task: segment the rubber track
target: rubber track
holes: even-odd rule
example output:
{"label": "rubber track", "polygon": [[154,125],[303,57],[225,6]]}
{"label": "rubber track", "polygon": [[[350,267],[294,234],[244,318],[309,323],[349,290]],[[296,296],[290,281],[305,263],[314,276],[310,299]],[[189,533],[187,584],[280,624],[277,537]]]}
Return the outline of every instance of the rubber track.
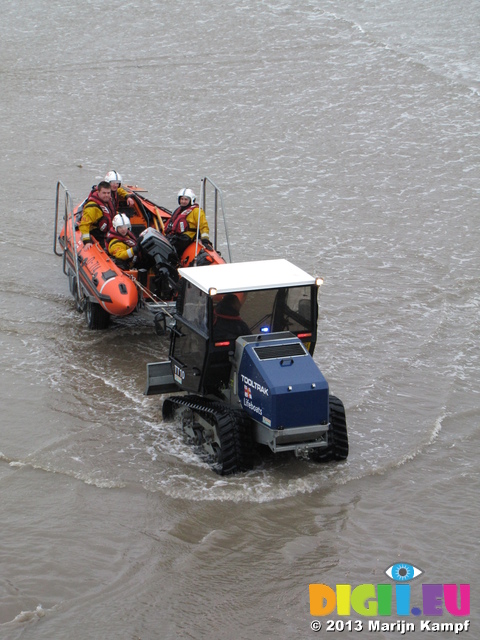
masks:
{"label": "rubber track", "polygon": [[227,475],[251,469],[253,464],[253,444],[249,418],[240,410],[236,410],[220,402],[209,400],[200,396],[170,397],[164,401],[162,412],[165,419],[172,416],[174,406],[185,407],[206,419],[214,420],[220,445],[221,455],[217,463],[213,465],[214,470],[222,475]]}
{"label": "rubber track", "polygon": [[332,438],[333,442],[332,451],[332,458],[338,461],[344,460],[348,457],[349,449],[345,411],[343,404],[340,399],[334,396],[330,396],[329,400],[330,410],[330,421],[332,425]]}
{"label": "rubber track", "polygon": [[234,422],[235,443],[237,463],[240,470],[245,471],[253,468],[255,444],[253,440],[252,422],[246,413],[240,409],[236,409],[228,405],[227,406],[220,402],[212,401],[207,401],[211,407],[220,412],[228,412],[231,418]]}
{"label": "rubber track", "polygon": [[331,438],[331,444],[327,447],[318,448],[311,451],[310,457],[313,461],[325,463],[334,460],[338,461],[345,460],[348,456],[349,449],[345,411],[343,404],[339,398],[332,395],[329,398],[329,417],[330,423],[329,438]]}

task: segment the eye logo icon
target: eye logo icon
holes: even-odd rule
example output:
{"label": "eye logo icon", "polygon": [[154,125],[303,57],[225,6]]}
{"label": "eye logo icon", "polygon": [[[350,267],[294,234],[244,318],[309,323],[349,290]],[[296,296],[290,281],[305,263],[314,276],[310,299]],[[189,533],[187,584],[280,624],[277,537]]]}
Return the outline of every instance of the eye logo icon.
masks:
{"label": "eye logo icon", "polygon": [[392,565],[385,570],[386,575],[394,581],[403,583],[408,582],[418,577],[424,573],[422,570],[409,563],[397,563]]}

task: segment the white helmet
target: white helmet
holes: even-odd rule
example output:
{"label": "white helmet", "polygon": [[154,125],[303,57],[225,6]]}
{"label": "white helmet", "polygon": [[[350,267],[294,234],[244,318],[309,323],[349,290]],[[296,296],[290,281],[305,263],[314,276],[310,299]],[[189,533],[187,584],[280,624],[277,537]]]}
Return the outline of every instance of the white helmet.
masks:
{"label": "white helmet", "polygon": [[121,175],[117,172],[113,170],[107,173],[104,179],[104,181],[109,183],[112,182],[117,182],[121,185],[122,179]]}
{"label": "white helmet", "polygon": [[178,203],[180,204],[179,200],[181,196],[182,197],[188,197],[190,200],[190,204],[192,205],[194,204],[196,200],[196,196],[192,190],[188,188],[184,188],[179,191],[178,196]]}
{"label": "white helmet", "polygon": [[112,225],[116,232],[119,226],[126,226],[130,231],[131,229],[131,224],[129,219],[127,215],[123,214],[118,214],[113,218]]}

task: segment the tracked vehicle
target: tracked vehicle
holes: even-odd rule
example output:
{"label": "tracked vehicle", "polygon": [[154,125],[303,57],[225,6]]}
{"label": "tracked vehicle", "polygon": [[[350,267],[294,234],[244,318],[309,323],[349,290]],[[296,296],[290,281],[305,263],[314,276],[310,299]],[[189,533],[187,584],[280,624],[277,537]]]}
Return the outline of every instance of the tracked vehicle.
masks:
{"label": "tracked vehicle", "polygon": [[321,282],[286,260],[263,261],[180,268],[181,285],[175,314],[163,318],[163,327],[171,333],[169,360],[147,364],[146,395],[169,394],[164,400],[162,410],[164,419],[180,418],[184,432],[209,461],[216,472],[224,476],[253,468],[257,446],[266,446],[274,453],[290,452],[315,461],[345,460],[348,455],[348,439],[344,406],[338,398],[330,394],[328,383],[313,359],[317,336],[318,290]]}

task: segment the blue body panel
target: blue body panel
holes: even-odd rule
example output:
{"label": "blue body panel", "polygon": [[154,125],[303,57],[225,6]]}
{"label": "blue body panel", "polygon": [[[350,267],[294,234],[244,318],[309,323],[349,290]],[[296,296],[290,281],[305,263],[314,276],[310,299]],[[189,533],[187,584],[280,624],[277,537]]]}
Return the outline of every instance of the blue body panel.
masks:
{"label": "blue body panel", "polygon": [[294,337],[275,341],[274,352],[270,351],[272,357],[262,355],[262,347],[257,343],[245,344],[238,372],[238,395],[245,411],[255,420],[272,429],[279,429],[321,424],[327,424],[329,419],[329,394],[328,383],[310,355],[305,349],[299,339]]}

